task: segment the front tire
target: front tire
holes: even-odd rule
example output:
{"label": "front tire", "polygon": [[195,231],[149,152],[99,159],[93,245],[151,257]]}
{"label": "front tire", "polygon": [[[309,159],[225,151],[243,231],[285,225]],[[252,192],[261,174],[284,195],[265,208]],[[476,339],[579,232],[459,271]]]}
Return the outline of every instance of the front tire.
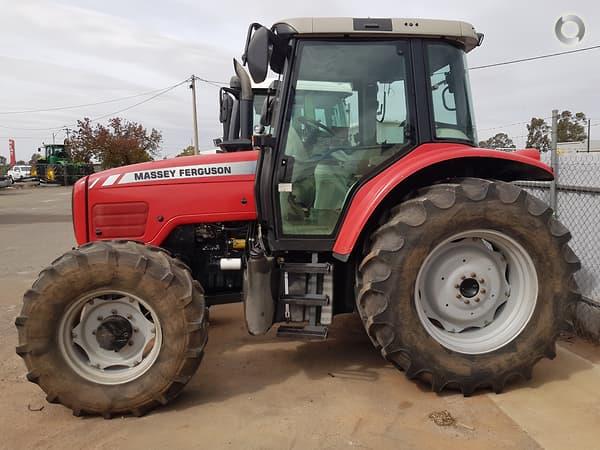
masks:
{"label": "front tire", "polygon": [[162,249],[129,242],[98,242],[85,245],[62,256],[41,272],[39,278],[25,294],[21,315],[16,320],[19,336],[18,354],[24,359],[28,369],[27,379],[37,384],[45,391],[49,402],[60,403],[73,410],[74,415],[99,414],[106,418],[127,414],[141,415],[159,405],[168,403],[181,391],[195,372],[201,360],[207,337],[206,309],[202,289],[192,278],[188,268]]}
{"label": "front tire", "polygon": [[369,251],[359,268],[359,291],[357,305],[368,333],[385,358],[404,371],[408,377],[428,380],[436,392],[452,386],[468,396],[480,387],[489,387],[500,393],[506,383],[516,378],[529,379],[535,363],[544,357],[554,358],[555,342],[568,317],[569,307],[578,297],[573,274],[581,265],[567,244],[571,233],[552,217],[552,209],[513,184],[466,178],[458,183],[433,185],[421,191],[418,196],[393,209],[389,218],[372,235]]}

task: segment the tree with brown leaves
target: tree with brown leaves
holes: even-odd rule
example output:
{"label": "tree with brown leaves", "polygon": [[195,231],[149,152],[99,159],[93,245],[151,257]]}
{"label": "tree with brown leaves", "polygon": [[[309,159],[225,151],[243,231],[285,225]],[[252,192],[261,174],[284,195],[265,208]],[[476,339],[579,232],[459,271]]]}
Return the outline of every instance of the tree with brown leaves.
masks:
{"label": "tree with brown leaves", "polygon": [[120,118],[114,118],[110,119],[107,126],[100,124],[93,125],[89,117],[78,121],[78,127],[69,138],[69,146],[74,161],[88,163],[94,158],[100,161],[103,169],[122,166],[151,160],[158,155],[162,136],[158,130],[152,128],[150,132],[140,124]]}

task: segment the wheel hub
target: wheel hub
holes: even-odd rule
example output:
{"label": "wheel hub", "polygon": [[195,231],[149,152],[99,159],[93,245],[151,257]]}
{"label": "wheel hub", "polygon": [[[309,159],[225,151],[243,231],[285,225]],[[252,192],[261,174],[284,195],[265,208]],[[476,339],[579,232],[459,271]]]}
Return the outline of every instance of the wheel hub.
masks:
{"label": "wheel hub", "polygon": [[459,287],[460,294],[464,297],[469,299],[475,297],[479,292],[479,288],[480,288],[479,284],[477,280],[473,278],[467,278],[462,281]]}
{"label": "wheel hub", "polygon": [[112,315],[103,320],[103,321],[96,331],[95,337],[100,347],[106,350],[118,352],[129,342],[133,332],[133,328],[129,320],[124,317],[117,315]]}

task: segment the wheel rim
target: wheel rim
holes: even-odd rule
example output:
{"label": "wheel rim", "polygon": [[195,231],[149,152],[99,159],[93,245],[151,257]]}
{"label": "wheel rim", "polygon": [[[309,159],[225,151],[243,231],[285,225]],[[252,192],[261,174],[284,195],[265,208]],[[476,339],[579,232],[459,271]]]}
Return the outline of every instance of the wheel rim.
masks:
{"label": "wheel rim", "polygon": [[515,240],[503,233],[493,230],[474,230],[455,234],[434,248],[424,261],[418,273],[415,288],[415,303],[420,321],[429,334],[439,343],[450,350],[467,354],[481,354],[491,352],[504,346],[517,337],[528,323],[535,309],[538,292],[538,279],[534,263],[527,251]]}
{"label": "wheel rim", "polygon": [[162,332],[158,316],[150,305],[138,297],[127,292],[111,290],[100,290],[85,295],[77,299],[67,310],[60,321],[58,339],[59,348],[65,359],[77,374],[94,383],[113,385],[126,383],[143,375],[155,362],[159,354],[162,341]]}

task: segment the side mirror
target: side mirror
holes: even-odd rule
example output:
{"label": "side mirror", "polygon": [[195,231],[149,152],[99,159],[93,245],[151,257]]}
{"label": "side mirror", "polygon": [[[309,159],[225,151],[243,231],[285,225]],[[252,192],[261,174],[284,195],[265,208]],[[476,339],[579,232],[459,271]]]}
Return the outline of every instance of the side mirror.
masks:
{"label": "side mirror", "polygon": [[269,65],[269,59],[272,48],[271,44],[272,40],[271,36],[273,32],[262,26],[253,33],[248,45],[245,57],[249,72],[254,82],[259,83],[263,82],[266,77]]}
{"label": "side mirror", "polygon": [[222,89],[221,90],[219,100],[219,108],[220,112],[219,119],[220,123],[225,123],[230,118],[233,104],[233,100],[229,94]]}

